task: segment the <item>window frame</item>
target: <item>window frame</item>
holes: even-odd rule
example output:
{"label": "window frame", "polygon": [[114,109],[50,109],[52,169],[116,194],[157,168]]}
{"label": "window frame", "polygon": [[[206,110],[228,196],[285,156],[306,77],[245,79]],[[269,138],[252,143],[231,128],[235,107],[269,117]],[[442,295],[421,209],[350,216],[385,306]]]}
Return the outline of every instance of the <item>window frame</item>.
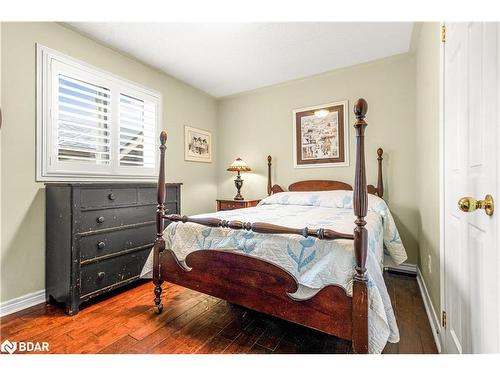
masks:
{"label": "window frame", "polygon": [[[161,93],[66,55],[37,43],[36,48],[36,176],[36,182],[91,181],[156,181],[158,174],[159,165],[158,136],[161,127],[162,111],[162,97]],[[53,137],[57,124],[52,117],[57,108],[57,95],[52,95],[57,86],[57,81],[52,71],[75,73],[71,77],[75,78],[88,76],[91,83],[101,84],[110,90],[110,132],[111,136],[110,151],[110,163],[106,167],[95,164],[86,165],[82,164],[62,163],[57,160],[51,164],[50,158],[53,154]],[[120,166],[119,162],[120,152],[119,148],[120,136],[119,107],[120,93],[138,99],[153,102],[156,107],[154,134],[154,168],[124,166]]]}

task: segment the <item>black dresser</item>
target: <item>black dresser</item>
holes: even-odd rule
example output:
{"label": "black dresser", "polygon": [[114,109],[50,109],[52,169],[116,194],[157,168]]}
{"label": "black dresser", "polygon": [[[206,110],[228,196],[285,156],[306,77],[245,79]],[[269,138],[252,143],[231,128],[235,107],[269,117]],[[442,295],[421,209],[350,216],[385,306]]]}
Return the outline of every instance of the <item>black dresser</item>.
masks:
{"label": "black dresser", "polygon": [[[153,245],[156,231],[155,223],[157,184],[147,183],[59,183],[46,185],[46,301],[54,300],[65,304],[67,313],[71,315],[78,313],[80,304],[102,294],[131,283],[137,280]],[[180,184],[170,183],[166,185],[166,208],[169,213],[180,213]]]}

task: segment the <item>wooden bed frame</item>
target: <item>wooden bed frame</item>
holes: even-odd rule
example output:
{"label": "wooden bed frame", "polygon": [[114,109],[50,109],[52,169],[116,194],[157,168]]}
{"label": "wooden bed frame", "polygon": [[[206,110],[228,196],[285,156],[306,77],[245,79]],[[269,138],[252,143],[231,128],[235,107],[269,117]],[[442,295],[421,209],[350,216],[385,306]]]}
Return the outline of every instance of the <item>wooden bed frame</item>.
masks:
{"label": "wooden bed frame", "polygon": [[[366,268],[367,246],[368,233],[365,227],[368,201],[368,192],[383,197],[382,166],[382,149],[378,149],[378,180],[377,187],[366,184],[364,134],[367,124],[364,119],[367,111],[367,102],[363,99],[358,99],[354,106],[356,139],[356,160],[354,189],[347,183],[326,180],[302,181],[289,185],[289,191],[353,190],[353,206],[356,219],[353,234],[340,233],[329,229],[292,228],[266,223],[251,223],[221,220],[216,218],[192,218],[184,216],[165,214],[165,154],[167,135],[165,131],[160,134],[160,162],[158,186],[157,227],[157,236],[154,247],[153,273],[155,312],[159,314],[163,308],[161,301],[162,283],[166,281],[214,296],[245,307],[265,313],[327,333],[344,339],[351,340],[354,353],[368,353],[368,302]],[[266,261],[237,252],[225,250],[199,250],[188,254],[183,264],[179,263],[172,250],[166,249],[163,235],[165,219],[176,222],[190,222],[211,227],[220,227],[272,234],[293,234],[316,237],[321,240],[353,239],[356,261],[352,298],[348,296],[345,289],[337,285],[328,285],[322,288],[320,292],[308,300],[296,301],[291,296],[298,288],[297,279],[284,269]],[[271,156],[268,160],[268,194],[285,191],[279,186],[271,184]]]}

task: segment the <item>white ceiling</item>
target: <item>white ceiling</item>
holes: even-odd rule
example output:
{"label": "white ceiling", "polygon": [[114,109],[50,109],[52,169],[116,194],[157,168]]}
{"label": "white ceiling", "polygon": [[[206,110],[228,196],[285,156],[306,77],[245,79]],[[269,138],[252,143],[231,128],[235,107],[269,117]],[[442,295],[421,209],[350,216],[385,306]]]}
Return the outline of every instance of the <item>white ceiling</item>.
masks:
{"label": "white ceiling", "polygon": [[409,51],[413,23],[335,23],[70,23],[71,26],[132,56],[216,97],[221,97],[304,77]]}

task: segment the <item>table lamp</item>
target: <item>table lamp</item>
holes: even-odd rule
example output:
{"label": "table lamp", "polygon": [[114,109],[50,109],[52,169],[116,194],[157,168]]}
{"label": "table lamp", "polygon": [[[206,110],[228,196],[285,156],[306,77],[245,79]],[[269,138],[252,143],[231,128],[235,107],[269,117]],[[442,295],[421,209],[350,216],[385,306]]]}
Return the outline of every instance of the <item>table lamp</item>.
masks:
{"label": "table lamp", "polygon": [[251,169],[241,158],[237,158],[227,169],[227,171],[236,172],[237,172],[237,176],[235,180],[234,180],[236,188],[237,188],[237,194],[234,198],[234,200],[242,200],[244,199],[240,192],[241,189],[243,184],[243,180],[241,177],[240,172],[246,172],[251,171]]}

